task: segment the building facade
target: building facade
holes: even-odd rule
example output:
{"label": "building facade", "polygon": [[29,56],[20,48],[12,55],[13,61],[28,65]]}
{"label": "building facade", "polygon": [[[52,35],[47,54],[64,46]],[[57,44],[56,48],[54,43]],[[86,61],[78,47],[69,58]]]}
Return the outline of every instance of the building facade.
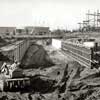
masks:
{"label": "building facade", "polygon": [[48,35],[49,33],[49,27],[37,27],[39,26],[35,27],[29,26],[27,27],[25,27],[25,29],[29,34],[34,35]]}
{"label": "building facade", "polygon": [[15,33],[16,27],[0,27],[0,35],[10,35],[14,33]]}
{"label": "building facade", "polygon": [[32,34],[34,27],[32,26],[28,26],[24,28],[26,29],[25,30],[27,34]]}
{"label": "building facade", "polygon": [[49,27],[34,27],[33,30],[33,34],[38,35],[48,35],[49,33]]}

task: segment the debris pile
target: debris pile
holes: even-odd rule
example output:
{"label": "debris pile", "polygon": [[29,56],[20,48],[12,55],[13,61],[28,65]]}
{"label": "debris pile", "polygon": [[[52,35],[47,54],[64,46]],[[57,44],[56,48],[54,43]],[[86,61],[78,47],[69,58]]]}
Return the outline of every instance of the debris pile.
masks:
{"label": "debris pile", "polygon": [[82,66],[78,63],[74,61],[73,62],[69,62],[67,66],[66,64],[66,66],[62,79],[58,84],[57,91],[56,89],[56,94],[57,96],[51,99],[54,100],[56,99],[54,98],[58,98],[58,100],[98,100],[100,99],[99,95],[100,97],[100,73],[97,73],[95,70],[95,73],[91,73],[93,72],[89,70],[93,70],[88,68],[87,67],[89,73],[88,76],[86,76],[83,74],[84,70],[85,70],[87,69],[83,66]]}

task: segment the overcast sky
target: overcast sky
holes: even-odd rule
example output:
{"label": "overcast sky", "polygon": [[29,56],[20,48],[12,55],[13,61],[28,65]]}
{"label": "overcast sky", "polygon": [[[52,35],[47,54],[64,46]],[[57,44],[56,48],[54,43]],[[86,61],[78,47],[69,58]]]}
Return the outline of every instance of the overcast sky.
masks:
{"label": "overcast sky", "polygon": [[78,27],[78,25],[77,23],[82,21],[82,20],[86,18],[85,13],[87,13],[88,9],[90,9],[90,12],[93,12],[100,8],[100,0],[0,0],[0,26],[47,26],[51,27],[51,29],[61,28],[74,29]]}

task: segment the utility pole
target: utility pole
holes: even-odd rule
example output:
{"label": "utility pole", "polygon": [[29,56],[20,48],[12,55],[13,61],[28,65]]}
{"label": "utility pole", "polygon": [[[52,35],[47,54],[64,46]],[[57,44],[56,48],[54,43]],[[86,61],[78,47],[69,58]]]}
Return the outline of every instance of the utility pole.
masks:
{"label": "utility pole", "polygon": [[87,29],[85,30],[89,30],[88,27],[89,29],[88,25],[89,27],[89,22],[90,21],[87,20],[83,21],[83,26]]}
{"label": "utility pole", "polygon": [[[89,20],[90,22],[89,15],[87,15],[87,19],[88,25],[89,27]],[[88,14],[90,14],[90,10],[88,10]]]}
{"label": "utility pole", "polygon": [[82,23],[78,23],[79,25],[79,30],[82,31]]}
{"label": "utility pole", "polygon": [[94,12],[94,27],[96,27],[96,16],[97,16],[96,12]]}
{"label": "utility pole", "polygon": [[83,21],[82,23],[77,23],[80,25],[80,29],[82,32],[82,29],[86,28],[87,24],[87,23]]}
{"label": "utility pole", "polygon": [[[93,26],[95,29],[97,25],[98,27],[98,21],[99,13],[97,12],[98,13],[95,12],[93,13],[87,13],[86,15],[90,16],[88,17],[92,16],[93,18]],[[90,19],[89,20],[90,22]]]}
{"label": "utility pole", "polygon": [[100,14],[98,9],[97,11],[97,27],[99,27],[100,19]]}
{"label": "utility pole", "polygon": [[91,14],[89,9],[88,12],[86,14],[86,21],[85,19],[82,23],[78,23],[79,25],[79,27],[81,31],[85,29],[86,29],[86,32],[88,30],[89,32],[92,28],[92,31],[99,30],[100,30],[99,28],[100,26],[100,14],[98,9],[96,12],[92,13]]}

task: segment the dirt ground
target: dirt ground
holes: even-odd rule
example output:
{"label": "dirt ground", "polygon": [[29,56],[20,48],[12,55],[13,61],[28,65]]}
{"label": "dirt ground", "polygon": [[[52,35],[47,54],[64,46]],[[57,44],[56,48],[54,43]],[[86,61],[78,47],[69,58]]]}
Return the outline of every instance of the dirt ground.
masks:
{"label": "dirt ground", "polygon": [[51,46],[44,47],[50,58],[54,63],[55,65],[49,67],[41,68],[34,68],[24,69],[24,74],[27,76],[31,76],[31,88],[28,90],[19,91],[13,92],[0,92],[0,100],[100,100],[100,75],[96,69],[90,69],[85,67],[74,61],[73,60],[73,59],[68,56],[65,56],[60,49],[58,50],[54,48]]}
{"label": "dirt ground", "polygon": [[[51,90],[52,86],[50,85],[54,84],[51,82],[55,81],[58,82],[62,77],[64,69],[66,64],[65,62],[67,62],[67,58],[62,55],[60,51],[61,50],[56,50],[50,46],[44,48],[48,54],[50,58],[50,59],[56,64],[50,67],[42,68],[43,69],[39,68],[34,68],[24,69],[24,74],[27,76],[31,76],[36,77],[31,81],[33,81],[33,85],[32,83],[33,88],[32,88],[33,90],[27,92],[23,90],[24,91],[9,92],[10,91],[6,92],[0,92],[0,99],[3,100],[8,100],[6,99],[11,100],[41,100],[39,99],[38,98],[38,97],[44,100],[48,99],[49,97],[49,93],[51,96],[53,90]],[[37,87],[37,83],[39,83],[38,85]],[[48,92],[51,91],[51,93]],[[43,92],[45,92],[45,93],[41,93]],[[42,92],[41,91],[42,88]],[[39,75],[41,76],[38,76]],[[37,88],[38,87],[40,88]],[[36,92],[33,92],[34,91]]]}

